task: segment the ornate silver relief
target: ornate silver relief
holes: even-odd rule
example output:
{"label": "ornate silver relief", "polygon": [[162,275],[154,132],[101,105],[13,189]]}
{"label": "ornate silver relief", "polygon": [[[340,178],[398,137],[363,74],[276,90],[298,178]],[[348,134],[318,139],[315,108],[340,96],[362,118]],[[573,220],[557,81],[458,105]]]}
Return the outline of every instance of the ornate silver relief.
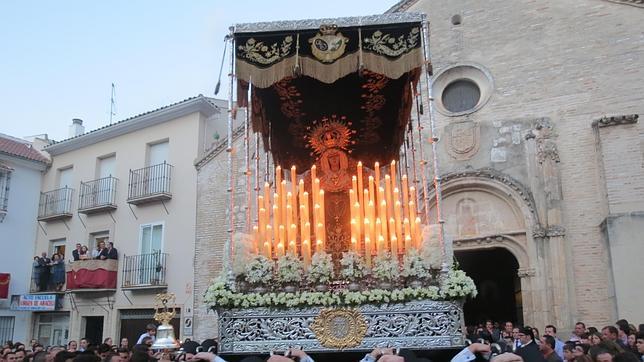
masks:
{"label": "ornate silver relief", "polygon": [[[413,302],[382,305],[364,305],[356,307],[366,320],[368,327],[361,344],[350,349],[367,351],[377,347],[394,346],[421,349],[451,348],[464,345],[462,301],[411,301]],[[309,326],[324,307],[311,307],[309,308],[275,309],[265,308],[218,310],[219,316],[220,352],[224,354],[255,353],[265,353],[272,350],[284,350],[293,346],[299,346],[310,352],[333,351],[321,345]]]}

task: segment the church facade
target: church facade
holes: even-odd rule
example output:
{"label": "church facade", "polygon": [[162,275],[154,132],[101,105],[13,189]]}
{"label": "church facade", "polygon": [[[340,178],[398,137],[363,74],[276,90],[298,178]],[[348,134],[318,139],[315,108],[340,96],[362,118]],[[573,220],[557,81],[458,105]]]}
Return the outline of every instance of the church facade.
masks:
{"label": "church facade", "polygon": [[[419,0],[398,2],[389,12],[426,12],[430,25],[433,113],[427,105],[429,94],[423,85],[423,114],[412,112],[412,118],[419,117],[424,128],[423,159],[432,160],[430,141],[435,136],[443,201],[441,208],[447,236],[452,239],[457,262],[476,280],[480,295],[465,307],[467,323],[487,318],[509,320],[541,327],[553,323],[565,332],[578,320],[600,328],[622,317],[634,322],[644,320],[640,303],[644,296],[637,281],[644,270],[637,257],[644,254],[644,130],[637,117],[644,109],[641,99],[644,88],[644,27],[640,20],[644,10],[637,1],[611,1],[599,0],[531,2]],[[213,337],[217,316],[204,305],[202,298],[209,284],[222,270],[223,249],[228,233],[226,221],[230,195],[227,189],[229,161],[235,170],[232,214],[241,229],[246,217],[246,192],[249,180],[244,170],[255,151],[255,137],[236,121],[233,148],[227,151],[225,141],[195,162],[198,172],[193,335],[196,340]],[[428,199],[433,200],[432,170],[428,170]],[[427,115],[433,114],[438,128],[432,136]],[[430,213],[435,216],[436,206],[429,200]]]}

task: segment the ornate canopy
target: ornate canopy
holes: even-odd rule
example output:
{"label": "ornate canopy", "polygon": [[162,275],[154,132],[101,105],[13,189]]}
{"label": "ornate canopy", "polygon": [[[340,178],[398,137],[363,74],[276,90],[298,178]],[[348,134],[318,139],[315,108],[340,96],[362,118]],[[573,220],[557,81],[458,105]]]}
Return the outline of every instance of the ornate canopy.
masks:
{"label": "ornate canopy", "polygon": [[350,139],[346,151],[355,158],[370,163],[377,161],[386,162],[397,158],[406,124],[409,120],[413,95],[423,62],[422,35],[422,14],[403,13],[364,17],[244,24],[236,25],[234,34],[235,48],[235,71],[238,82],[238,103],[244,107],[252,86],[252,128],[263,135],[267,150],[272,152],[276,163],[287,166],[294,165],[301,170],[307,170],[317,157],[309,142],[312,133],[322,125],[331,121],[347,130]]}

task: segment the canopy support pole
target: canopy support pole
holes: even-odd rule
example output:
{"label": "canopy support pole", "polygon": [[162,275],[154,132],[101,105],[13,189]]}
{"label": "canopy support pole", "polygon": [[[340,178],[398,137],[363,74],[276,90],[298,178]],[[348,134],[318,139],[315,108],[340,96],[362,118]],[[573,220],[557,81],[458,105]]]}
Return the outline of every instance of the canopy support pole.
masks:
{"label": "canopy support pole", "polygon": [[229,195],[228,216],[228,230],[227,228],[228,237],[225,242],[224,265],[224,270],[228,275],[229,280],[233,278],[232,261],[234,253],[234,245],[233,240],[234,228],[234,186],[233,163],[233,122],[234,118],[233,107],[233,92],[235,75],[234,70],[235,49],[234,46],[234,27],[231,26],[229,35],[227,35],[227,39],[230,43],[230,64],[229,73],[228,102],[227,137],[227,150],[228,156],[227,160],[228,176],[228,190]]}

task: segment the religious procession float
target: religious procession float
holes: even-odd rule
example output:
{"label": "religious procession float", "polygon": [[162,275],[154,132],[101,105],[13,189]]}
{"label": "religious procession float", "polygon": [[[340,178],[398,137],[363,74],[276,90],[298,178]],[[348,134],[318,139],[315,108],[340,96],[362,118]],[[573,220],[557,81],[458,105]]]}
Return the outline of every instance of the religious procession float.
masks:
{"label": "religious procession float", "polygon": [[[218,313],[220,350],[222,354],[264,353],[296,346],[312,352],[359,351],[382,347],[421,349],[453,348],[463,345],[463,299],[477,294],[473,281],[453,265],[451,243],[444,234],[440,214],[441,193],[432,105],[428,25],[424,14],[397,13],[376,16],[244,24],[235,25],[226,39],[230,68],[228,139],[229,206],[227,215],[230,233],[224,251],[225,270],[206,292],[205,301]],[[238,130],[234,128],[236,108],[245,108],[245,120]],[[233,139],[243,131],[244,149],[233,147]],[[240,193],[247,202],[238,206]]]}

